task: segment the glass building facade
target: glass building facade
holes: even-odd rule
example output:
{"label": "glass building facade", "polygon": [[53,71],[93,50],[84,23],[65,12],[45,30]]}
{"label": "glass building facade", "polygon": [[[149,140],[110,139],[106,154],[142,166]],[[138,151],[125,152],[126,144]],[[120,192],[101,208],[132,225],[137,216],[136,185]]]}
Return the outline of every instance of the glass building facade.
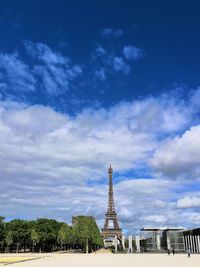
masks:
{"label": "glass building facade", "polygon": [[177,252],[181,252],[185,250],[184,240],[183,231],[185,229],[175,228],[144,228],[140,230],[145,233],[143,239],[141,243],[141,249],[144,251],[156,251],[154,252],[159,251],[173,250],[173,249]]}

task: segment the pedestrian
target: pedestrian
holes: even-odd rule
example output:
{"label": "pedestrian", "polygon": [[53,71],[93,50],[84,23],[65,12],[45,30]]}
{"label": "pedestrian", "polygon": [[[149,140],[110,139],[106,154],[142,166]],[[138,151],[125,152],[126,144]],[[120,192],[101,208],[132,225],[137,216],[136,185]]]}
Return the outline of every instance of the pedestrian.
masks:
{"label": "pedestrian", "polygon": [[191,253],[190,249],[187,250],[188,258],[189,258],[191,254]]}
{"label": "pedestrian", "polygon": [[175,250],[173,248],[172,252],[174,256],[175,254]]}
{"label": "pedestrian", "polygon": [[170,250],[168,248],[167,252],[169,256],[170,254]]}

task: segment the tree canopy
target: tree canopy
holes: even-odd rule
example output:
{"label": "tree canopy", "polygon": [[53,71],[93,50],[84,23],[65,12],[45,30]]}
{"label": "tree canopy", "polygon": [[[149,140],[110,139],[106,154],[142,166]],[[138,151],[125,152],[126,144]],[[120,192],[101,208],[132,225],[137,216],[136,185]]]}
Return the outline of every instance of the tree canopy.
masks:
{"label": "tree canopy", "polygon": [[96,223],[93,217],[82,216],[78,216],[73,220],[73,224],[74,225],[70,226],[63,222],[59,222],[55,220],[51,219],[44,218],[40,218],[36,220],[27,220],[15,219],[11,221],[7,222],[4,221],[4,217],[0,217],[0,251],[18,252],[23,251],[54,251],[66,249],[78,249],[84,251],[92,251],[102,246],[103,244],[100,232]]}
{"label": "tree canopy", "polygon": [[97,246],[99,247],[103,245],[103,243],[99,229],[93,217],[89,216],[75,216],[77,217],[73,217],[74,227],[75,235],[78,239],[78,242],[85,248],[86,252],[90,249],[95,246]]}

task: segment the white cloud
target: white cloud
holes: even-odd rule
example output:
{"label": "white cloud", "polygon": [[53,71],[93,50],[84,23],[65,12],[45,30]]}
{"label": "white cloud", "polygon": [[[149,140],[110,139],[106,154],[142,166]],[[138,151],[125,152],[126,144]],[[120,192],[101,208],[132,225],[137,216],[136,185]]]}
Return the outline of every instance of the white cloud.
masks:
{"label": "white cloud", "polygon": [[[192,220],[195,225],[196,223],[195,228],[198,227],[199,229],[200,219],[200,214],[198,213],[194,213],[192,217],[193,217]],[[190,217],[190,214],[189,215]]]}
{"label": "white cloud", "polygon": [[199,207],[200,209],[200,198],[195,196],[189,197],[190,196],[186,196],[180,199],[178,199],[177,203],[177,207],[180,208],[192,208]]}
{"label": "white cloud", "polygon": [[[198,147],[199,129],[196,133],[196,127],[192,128],[181,137],[177,137],[166,142],[165,139],[182,131],[190,125],[195,111],[189,106],[185,107],[181,101],[174,101],[172,95],[156,98],[148,98],[138,101],[120,103],[108,109],[85,109],[72,117],[68,114],[64,114],[57,112],[51,108],[37,105],[33,106],[11,102],[0,102],[0,163],[1,167],[0,178],[1,183],[0,192],[0,213],[8,217],[23,217],[34,218],[43,216],[66,219],[70,221],[72,215],[79,214],[94,215],[102,225],[107,203],[107,165],[111,159],[114,170],[114,188],[117,212],[123,229],[130,229],[130,233],[150,224],[159,226],[164,223],[172,225],[179,225],[181,221],[186,226],[196,225],[195,217],[196,211],[177,209],[177,205],[185,195],[183,187],[187,181],[178,179],[170,180],[163,177],[159,179],[143,177],[143,167],[149,167],[148,163],[155,150],[165,152],[169,149],[168,144],[174,140],[171,150],[179,139],[194,140],[195,146],[188,141],[188,146],[184,146],[184,151],[180,150],[182,145],[177,146],[176,162],[180,161],[182,156],[189,147],[192,151],[185,164],[187,165],[191,158],[199,158],[199,154],[194,152],[193,148]],[[159,165],[153,166],[157,170],[161,170],[164,163],[171,164],[172,160],[167,162],[161,153],[159,160],[163,159]],[[165,121],[167,116],[167,121],[174,120],[179,122],[175,127]],[[138,176],[134,174],[138,169],[142,173]],[[153,176],[152,170],[149,168],[149,174]],[[176,112],[169,112],[169,110],[176,110]],[[195,136],[188,137],[191,133]]]}
{"label": "white cloud", "polygon": [[166,223],[167,220],[165,216],[161,215],[151,215],[147,216],[143,219],[146,221],[155,223],[153,222],[157,223],[161,223],[160,224]]}
{"label": "white cloud", "polygon": [[68,79],[72,79],[71,80],[81,75],[82,73],[82,69],[80,65],[73,65],[75,66],[71,66],[73,67],[71,68],[66,71],[68,76]]}
{"label": "white cloud", "polygon": [[[125,175],[122,181],[115,185],[114,189],[115,195],[116,205],[116,209],[118,213],[118,216],[123,228],[129,229],[129,233],[135,232],[144,227],[153,226],[161,227],[162,225],[173,226],[180,226],[180,221],[183,222],[182,225],[191,225],[190,217],[186,214],[182,214],[182,211],[177,209],[175,204],[173,200],[177,196],[175,190],[176,188],[177,192],[182,187],[181,183],[176,181],[172,184],[169,180],[146,179],[142,178],[136,179],[134,177],[127,179]],[[115,175],[114,180],[115,182]]]}
{"label": "white cloud", "polygon": [[16,134],[18,133],[22,135],[25,134],[25,135],[30,134],[35,137],[40,135],[41,133],[43,134],[51,132],[55,129],[59,128],[60,127],[68,121],[68,118],[48,107],[40,106],[34,105],[36,106],[32,106],[25,108],[4,111],[1,115],[1,119],[3,124],[13,130]]}
{"label": "white cloud", "polygon": [[183,134],[182,136],[178,137],[178,136],[172,139],[165,142],[161,147],[157,149],[151,162],[152,166],[158,171],[170,177],[180,177],[182,176],[187,179],[197,178],[198,180],[200,177],[200,125],[192,127]]}
{"label": "white cloud", "polygon": [[[46,172],[46,176],[62,178],[64,173],[67,175],[72,171],[79,177],[86,177],[83,179],[96,178],[111,158],[116,167],[116,171],[134,166],[134,161],[145,158],[147,151],[151,150],[154,146],[154,141],[147,134],[138,132],[133,133],[121,116],[120,111],[117,113],[113,110],[107,111],[103,109],[96,111],[90,110],[86,110],[79,114],[74,118],[57,113],[50,108],[39,106],[32,106],[26,108],[22,107],[21,109],[7,110],[3,108],[1,114],[1,127],[6,134],[1,133],[2,154],[8,161],[4,167],[4,171],[15,176],[16,171],[21,170],[23,166],[25,172],[31,174],[32,170],[37,171],[41,171],[43,176]],[[140,146],[139,142],[143,142],[145,146]],[[30,155],[32,159],[31,162],[33,166],[29,163]],[[122,140],[121,136],[127,136]],[[9,168],[9,162],[13,168]],[[120,155],[117,150],[121,151]],[[21,155],[19,160],[18,154]]]}
{"label": "white cloud", "polygon": [[125,47],[124,45],[123,52],[122,50],[124,57],[128,60],[136,60],[142,57],[143,57],[143,50],[132,45],[126,45]]}
{"label": "white cloud", "polygon": [[4,90],[11,90],[11,91],[15,90],[20,92],[21,91],[25,91],[23,92],[30,91],[35,91],[36,89],[36,81],[35,77],[31,74],[31,71],[29,67],[19,58],[18,54],[15,53],[11,54],[2,54],[1,52],[0,57],[0,71],[2,71],[0,78],[1,89],[3,85]]}
{"label": "white cloud", "polygon": [[95,77],[101,80],[101,81],[105,81],[106,79],[106,72],[104,68],[102,68],[100,69],[95,71]]}
{"label": "white cloud", "polygon": [[199,110],[200,106],[200,87],[197,87],[197,89],[193,90],[190,97],[190,104],[193,109],[195,109]]}
{"label": "white cloud", "polygon": [[126,74],[128,74],[130,70],[130,68],[128,64],[124,61],[122,57],[114,57],[113,62],[113,66],[114,70],[118,72],[122,72]]}
{"label": "white cloud", "polygon": [[96,57],[101,56],[105,56],[107,53],[106,49],[104,48],[99,44],[97,44],[97,46],[95,50],[95,55]]}
{"label": "white cloud", "polygon": [[155,201],[155,205],[158,207],[163,208],[167,206],[167,202],[163,201],[158,199],[158,200]]}
{"label": "white cloud", "polygon": [[[64,211],[59,208],[64,207],[69,207],[68,200],[70,199],[70,209],[68,216],[75,214],[85,213],[86,208],[90,207],[87,211],[88,214],[94,214],[98,219],[102,218],[105,211],[107,193],[105,194],[105,186],[87,185],[88,179],[94,183],[99,179],[106,176],[107,164],[111,158],[116,172],[128,168],[132,168],[137,160],[146,158],[146,153],[154,147],[154,143],[148,135],[137,132],[133,133],[129,128],[125,116],[126,112],[121,112],[126,106],[119,107],[118,113],[115,109],[107,110],[101,109],[97,111],[93,110],[85,110],[73,118],[65,114],[61,114],[47,107],[39,106],[33,106],[27,107],[13,104],[8,110],[9,103],[1,107],[0,119],[0,141],[1,147],[0,156],[1,172],[0,176],[1,184],[1,194],[6,191],[6,195],[1,195],[0,207],[1,213],[7,216],[28,216],[31,207],[31,216],[36,217],[40,216],[59,217],[66,216]],[[141,146],[140,142],[146,145]],[[99,210],[96,209],[98,204]],[[105,198],[105,202],[101,201]],[[127,218],[127,214],[123,215]]]}
{"label": "white cloud", "polygon": [[123,50],[118,51],[112,48],[112,49],[108,46],[106,48],[99,44],[97,44],[97,46],[95,50],[92,54],[92,59],[94,64],[95,61],[96,68],[97,70],[94,71],[95,76],[99,78],[101,80],[105,80],[105,75],[102,75],[103,71],[107,73],[107,75],[109,74],[118,73],[129,74],[131,69],[130,61],[138,59],[142,57],[143,55],[143,50],[139,48],[137,48],[131,45],[124,46]]}
{"label": "white cloud", "polygon": [[29,41],[24,43],[27,51],[29,55],[33,57],[34,59],[39,60],[40,64],[35,64],[33,70],[35,74],[42,83],[44,89],[51,95],[55,95],[62,94],[69,90],[71,82],[82,74],[82,67],[78,64],[73,65],[70,59],[67,57],[62,56],[59,52],[52,51],[47,45],[40,43],[34,43]]}
{"label": "white cloud", "polygon": [[107,28],[103,28],[102,30],[101,28],[101,35],[104,37],[121,37],[123,35],[123,31],[120,29]]}
{"label": "white cloud", "polygon": [[46,92],[52,96],[66,93],[70,88],[71,84],[75,81],[75,79],[81,76],[82,72],[82,66],[76,64],[72,64],[71,59],[62,55],[58,52],[54,51],[49,47],[45,44],[39,43],[34,43],[30,41],[24,42],[26,50],[28,54],[33,60],[32,64],[28,64],[23,61],[17,53],[9,54],[0,54],[0,87],[6,95],[10,92],[14,93],[22,98],[20,92],[24,92],[41,91]]}
{"label": "white cloud", "polygon": [[35,59],[38,59],[44,63],[48,65],[56,65],[61,64],[59,65],[64,65],[68,66],[68,64],[72,61],[67,57],[62,56],[59,52],[53,51],[45,44],[41,43],[36,43],[29,41],[25,41],[24,43],[26,50],[29,55]]}

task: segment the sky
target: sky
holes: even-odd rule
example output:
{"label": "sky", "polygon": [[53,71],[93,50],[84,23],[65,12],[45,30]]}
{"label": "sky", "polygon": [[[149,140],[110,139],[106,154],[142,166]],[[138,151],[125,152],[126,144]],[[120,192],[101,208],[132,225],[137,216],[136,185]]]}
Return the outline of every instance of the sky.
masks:
{"label": "sky", "polygon": [[141,227],[160,226],[180,226],[188,228],[200,227],[200,69],[199,1],[157,1],[81,0],[57,1],[21,0],[17,1],[3,0],[0,4],[0,164],[0,214],[10,221],[14,218],[31,219],[42,217],[54,218],[70,224],[72,215],[93,215],[102,228],[107,207],[108,176],[107,170],[111,161],[113,169],[113,178],[116,209],[121,227],[126,234],[138,234]]}

